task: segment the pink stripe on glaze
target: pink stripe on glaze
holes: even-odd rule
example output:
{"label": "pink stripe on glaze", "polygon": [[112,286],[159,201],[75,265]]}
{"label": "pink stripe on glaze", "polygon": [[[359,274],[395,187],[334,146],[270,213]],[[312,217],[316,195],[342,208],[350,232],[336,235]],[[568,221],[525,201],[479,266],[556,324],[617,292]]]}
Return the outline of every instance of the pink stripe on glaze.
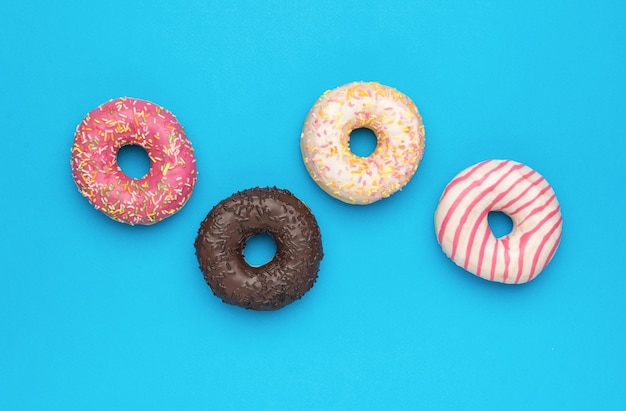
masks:
{"label": "pink stripe on glaze", "polygon": [[[438,238],[441,242],[444,234],[451,217],[455,215],[456,210],[465,197],[475,188],[480,186],[489,176],[503,167],[508,163],[506,162],[499,164],[496,167],[485,173],[480,173],[479,178],[469,182],[469,184],[463,185],[464,189],[463,190],[458,197],[455,197],[443,220],[441,228],[440,227]],[[475,176],[476,170],[471,174]]]}
{"label": "pink stripe on glaze", "polygon": [[508,203],[501,206],[502,209],[507,209],[513,205],[515,204],[523,197],[535,186],[545,181],[545,179],[541,176],[539,176],[539,178],[533,182],[514,198],[508,202]]}
{"label": "pink stripe on glaze", "polygon": [[[451,258],[454,258],[462,230],[470,214],[476,205],[480,203],[480,201],[488,195],[493,193],[494,191],[502,182],[506,178],[512,173],[523,166],[522,164],[515,164],[505,173],[499,176],[498,180],[493,184],[485,189],[474,198],[463,214],[455,232],[453,242]],[[471,233],[468,242],[469,249],[473,243],[474,237]]]}
{"label": "pink stripe on glaze", "polygon": [[[561,236],[562,230],[562,217],[557,225],[558,229],[554,231],[556,232],[553,237],[554,239],[554,243],[547,257],[541,266],[542,268],[546,266],[552,259],[560,243]],[[536,269],[532,274],[533,277],[540,272],[540,269]]]}
{"label": "pink stripe on glaze", "polygon": [[[544,209],[545,210],[553,201],[557,199],[554,193],[553,195],[546,199],[545,203],[537,207],[536,207],[532,210],[528,214],[519,224],[522,225],[529,219],[538,214],[541,215]],[[557,205],[558,207],[558,202]]]}
{"label": "pink stripe on glaze", "polygon": [[[477,268],[476,272],[478,276],[482,276],[482,266],[484,255],[484,251],[491,232],[490,227],[486,224],[484,234],[480,249],[480,251],[478,255],[478,259]],[[464,265],[464,269],[467,270],[467,265]],[[467,258],[466,261],[467,263]]]}
{"label": "pink stripe on glaze", "polygon": [[542,198],[544,194],[550,190],[551,190],[551,188],[548,184],[547,186],[543,188],[540,192],[537,193],[535,197],[529,200],[518,208],[510,212],[510,215],[514,215],[519,213],[521,211],[534,204],[538,199]]}
{"label": "pink stripe on glaze", "polygon": [[[562,222],[562,218],[559,218],[558,220],[543,238],[533,258],[530,274],[533,277],[538,263],[539,258],[544,247],[548,242],[556,240],[554,238],[555,231],[560,227]],[[546,259],[549,260],[550,256]],[[558,243],[558,239],[556,242]],[[552,249],[550,253],[552,253]]]}
{"label": "pink stripe on glaze", "polygon": [[504,250],[504,257],[505,267],[503,275],[503,282],[507,282],[508,277],[509,273],[509,268],[511,259],[510,256],[510,238],[506,237],[501,240]]}
{"label": "pink stripe on glaze", "polygon": [[498,254],[497,253],[499,242],[497,241],[495,242],[494,243],[494,248],[491,260],[490,278],[489,276],[490,281],[495,281],[496,276],[497,258]]}
{"label": "pink stripe on glaze", "polygon": [[[528,258],[524,252],[527,247],[529,242],[537,243],[537,238],[532,236],[541,229],[541,227],[545,224],[554,216],[558,213],[560,214],[559,206],[552,211],[548,214],[543,216],[542,220],[537,224],[529,231],[522,234],[519,243],[519,247],[520,251],[518,261],[518,270],[515,282],[518,284],[523,272],[522,270],[524,261],[528,259]],[[560,215],[557,217],[560,219]]]}
{"label": "pink stripe on glaze", "polygon": [[[528,177],[536,173],[533,169],[517,179],[509,188],[495,196],[492,202],[483,210],[475,221],[469,236],[470,240],[468,243],[466,250],[466,258],[463,267],[467,270],[469,259],[474,242],[475,235],[479,227],[490,211],[494,211],[494,206],[503,198],[522,182],[528,179]],[[491,231],[488,224],[483,224],[486,228],[485,234],[482,241],[485,243]],[[482,259],[479,253],[480,262]]]}
{"label": "pink stripe on glaze", "polygon": [[[443,251],[457,264],[473,274],[492,281],[507,283],[523,283],[531,280],[539,274],[551,260],[558,246],[561,236],[562,219],[559,205],[553,190],[543,177],[527,166],[510,160],[487,160],[467,168],[456,176],[444,190],[435,213],[435,232]],[[501,211],[510,216],[514,224],[512,232],[499,239],[495,238],[488,224],[487,218],[489,211]],[[543,249],[549,246],[550,251],[544,261],[540,261]]]}

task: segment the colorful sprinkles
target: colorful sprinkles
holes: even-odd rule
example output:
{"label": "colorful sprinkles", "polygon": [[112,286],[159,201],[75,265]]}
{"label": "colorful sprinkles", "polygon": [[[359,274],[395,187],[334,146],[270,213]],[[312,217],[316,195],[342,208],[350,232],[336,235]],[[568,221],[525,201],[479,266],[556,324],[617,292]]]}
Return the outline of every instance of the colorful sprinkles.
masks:
{"label": "colorful sprinkles", "polygon": [[[182,127],[171,112],[151,102],[129,98],[118,98],[105,103],[86,115],[77,128],[71,152],[71,164],[74,180],[80,192],[97,209],[116,221],[132,225],[136,224],[151,225],[174,214],[182,208],[191,195],[197,179],[196,161],[191,143],[187,138]],[[149,172],[141,179],[134,179],[126,175],[117,164],[117,154],[123,145],[138,145],[144,148],[148,154],[151,164]]]}
{"label": "colorful sprinkles", "polygon": [[[375,82],[354,82],[325,92],[312,107],[306,119],[301,136],[301,151],[306,168],[315,182],[330,195],[345,202],[355,204],[369,204],[391,195],[406,185],[415,173],[423,155],[425,142],[425,133],[421,117],[414,103],[405,95],[394,89]],[[351,152],[349,146],[350,133],[357,128],[368,128],[377,135],[377,147],[369,157],[360,157]]]}

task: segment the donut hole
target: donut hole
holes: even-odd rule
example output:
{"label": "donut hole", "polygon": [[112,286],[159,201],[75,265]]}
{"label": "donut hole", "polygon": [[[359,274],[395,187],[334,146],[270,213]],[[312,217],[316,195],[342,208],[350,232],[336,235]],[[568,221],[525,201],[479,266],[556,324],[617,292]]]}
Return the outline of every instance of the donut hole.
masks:
{"label": "donut hole", "polygon": [[357,128],[350,133],[349,140],[348,144],[351,152],[357,156],[362,157],[367,157],[371,155],[375,150],[377,146],[378,142],[376,134],[371,130],[367,128]]}
{"label": "donut hole", "polygon": [[499,211],[490,211],[487,217],[489,226],[493,233],[496,238],[500,238],[510,234],[513,228],[513,224],[512,220],[508,215],[503,212]]}
{"label": "donut hole", "polygon": [[141,179],[149,172],[150,166],[150,159],[145,149],[139,145],[129,144],[130,145],[125,145],[120,148],[117,154],[117,162],[123,173],[134,179]]}
{"label": "donut hole", "polygon": [[262,266],[272,260],[272,259],[276,253],[277,247],[274,238],[268,233],[262,232],[247,239],[244,246],[243,253],[244,258],[247,264],[254,267]]}

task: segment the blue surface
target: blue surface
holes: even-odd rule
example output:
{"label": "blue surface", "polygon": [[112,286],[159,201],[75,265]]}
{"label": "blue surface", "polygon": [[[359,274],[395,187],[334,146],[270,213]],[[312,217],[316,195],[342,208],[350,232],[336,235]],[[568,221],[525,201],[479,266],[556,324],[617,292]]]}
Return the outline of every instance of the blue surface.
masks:
{"label": "blue surface", "polygon": [[[623,254],[626,200],[626,3],[617,1],[397,1],[308,2],[124,1],[100,2],[5,2],[0,11],[0,113],[4,183],[0,242],[0,410],[60,409],[479,409],[483,410],[626,409],[626,263]],[[157,102],[175,113],[195,146],[200,175],[195,192],[183,211],[153,227],[129,227],[106,218],[79,196],[68,166],[74,129],[86,113],[108,99],[127,95]],[[563,207],[564,236],[553,261],[536,280],[524,286],[503,286],[475,278],[450,262],[441,251],[433,232],[433,214],[442,189],[459,170],[486,158],[510,158],[533,167],[551,182]],[[275,313],[257,313],[222,304],[208,289],[197,266],[193,243],[200,222],[214,204],[236,191],[259,185],[287,188],[310,206],[321,226],[325,255],[316,285],[303,299]],[[329,197],[312,182],[299,155],[299,136],[306,113],[322,92],[353,80],[374,80],[397,88],[415,100],[426,123],[426,155],[413,179],[402,192],[368,207],[349,206]]]}

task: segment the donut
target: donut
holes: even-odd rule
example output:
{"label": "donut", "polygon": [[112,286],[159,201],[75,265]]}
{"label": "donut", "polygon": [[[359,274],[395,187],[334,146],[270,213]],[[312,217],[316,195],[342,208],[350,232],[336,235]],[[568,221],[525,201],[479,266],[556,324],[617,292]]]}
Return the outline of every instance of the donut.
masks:
{"label": "donut", "polygon": [[[442,193],[434,217],[437,240],[447,256],[459,266],[479,277],[492,281],[510,284],[526,283],[536,277],[547,265],[554,255],[560,242],[562,230],[562,218],[559,204],[554,191],[544,177],[526,165],[510,160],[486,160],[464,170],[451,180]],[[495,237],[489,225],[487,217],[490,211],[500,211],[510,217],[514,226],[510,233],[500,238]]]}
{"label": "donut", "polygon": [[[214,293],[226,303],[254,310],[277,310],[300,298],[314,285],[323,255],[320,230],[310,209],[290,192],[282,189],[257,187],[238,192],[223,200],[211,210],[201,224],[194,244],[198,261],[207,283]],[[243,252],[247,240],[259,233],[268,233],[276,242],[276,253],[270,261],[260,266],[252,266],[244,260]]]}
{"label": "donut", "polygon": [[[172,215],[181,209],[191,195],[197,178],[194,151],[182,127],[171,112],[151,102],[130,98],[118,98],[103,104],[87,114],[77,127],[71,153],[72,175],[80,193],[97,209],[116,221],[132,225],[138,224],[150,225]],[[147,174],[139,179],[131,178],[122,171],[117,162],[117,154],[124,145],[137,145],[146,150],[150,160],[150,168]]]}
{"label": "donut", "polygon": [[[324,93],[311,108],[306,118],[301,135],[301,151],[305,166],[314,181],[330,195],[346,203],[362,205],[372,203],[391,195],[406,185],[415,173],[423,155],[425,141],[424,126],[416,105],[405,95],[393,88],[374,82],[353,82]],[[351,152],[349,145],[350,133],[359,128],[371,129],[377,137],[377,147],[368,157],[361,157]]]}

